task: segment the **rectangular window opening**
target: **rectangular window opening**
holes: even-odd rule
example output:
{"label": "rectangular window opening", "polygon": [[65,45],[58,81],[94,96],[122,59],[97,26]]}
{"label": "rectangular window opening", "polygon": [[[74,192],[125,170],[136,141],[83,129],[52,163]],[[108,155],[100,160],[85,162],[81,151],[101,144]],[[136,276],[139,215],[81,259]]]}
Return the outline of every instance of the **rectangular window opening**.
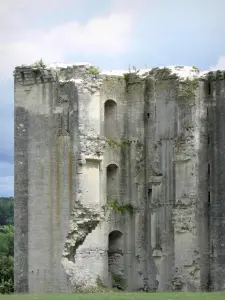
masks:
{"label": "rectangular window opening", "polygon": [[21,77],[21,78],[24,82],[25,78],[25,75],[23,71],[21,73],[20,71]]}
{"label": "rectangular window opening", "polygon": [[151,205],[152,201],[152,190],[150,187],[148,190],[148,201]]}
{"label": "rectangular window opening", "polygon": [[210,175],[210,164],[208,164],[208,175]]}

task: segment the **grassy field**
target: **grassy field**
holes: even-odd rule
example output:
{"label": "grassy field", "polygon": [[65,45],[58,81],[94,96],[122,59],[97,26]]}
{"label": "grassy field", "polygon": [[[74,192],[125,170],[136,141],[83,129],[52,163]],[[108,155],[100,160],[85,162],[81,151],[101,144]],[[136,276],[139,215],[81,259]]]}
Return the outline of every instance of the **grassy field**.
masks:
{"label": "grassy field", "polygon": [[110,293],[106,294],[61,294],[53,295],[55,294],[41,295],[13,295],[9,296],[5,295],[0,295],[0,300],[225,300],[225,293]]}

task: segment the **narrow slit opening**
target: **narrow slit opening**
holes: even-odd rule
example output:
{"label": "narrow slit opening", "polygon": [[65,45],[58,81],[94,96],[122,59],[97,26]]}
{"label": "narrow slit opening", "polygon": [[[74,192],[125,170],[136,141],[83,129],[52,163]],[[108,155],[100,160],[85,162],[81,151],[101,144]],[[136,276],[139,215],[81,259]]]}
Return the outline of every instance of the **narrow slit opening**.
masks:
{"label": "narrow slit opening", "polygon": [[208,95],[211,95],[211,83],[209,81],[208,86]]}

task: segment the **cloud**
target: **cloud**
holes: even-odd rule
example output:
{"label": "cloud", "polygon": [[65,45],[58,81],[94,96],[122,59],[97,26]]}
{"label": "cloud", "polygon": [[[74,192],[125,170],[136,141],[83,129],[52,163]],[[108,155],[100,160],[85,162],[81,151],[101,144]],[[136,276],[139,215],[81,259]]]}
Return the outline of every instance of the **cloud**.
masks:
{"label": "cloud", "polygon": [[13,196],[14,194],[14,176],[10,176],[2,177],[0,175],[0,193],[1,197],[4,196]]}
{"label": "cloud", "polygon": [[221,56],[218,60],[216,64],[216,65],[211,67],[210,70],[214,71],[219,70],[225,70],[225,55],[223,56]]}
{"label": "cloud", "polygon": [[[0,59],[0,77],[11,76],[13,70],[16,65],[27,64],[31,63],[42,58],[47,63],[58,61],[66,61],[70,56],[88,55],[89,57],[96,56],[114,57],[126,52],[130,45],[132,35],[132,30],[134,22],[133,14],[129,11],[123,11],[113,10],[107,14],[101,16],[95,17],[84,23],[77,21],[70,21],[48,28],[37,26],[32,27],[32,23],[27,19],[22,19],[25,14],[25,9],[28,3],[27,0],[18,1],[16,6],[12,0],[0,8],[0,17],[3,17],[0,23],[9,23],[9,19],[13,21],[13,25],[7,24],[9,27],[7,34],[1,28]],[[61,0],[50,1],[45,9],[45,14],[47,9],[51,10],[53,6],[59,8],[62,3]],[[42,0],[37,2],[38,4],[31,5],[31,9],[37,14],[42,6],[39,2],[45,2]],[[9,14],[10,18],[4,17]],[[65,0],[67,3],[72,0]]]}

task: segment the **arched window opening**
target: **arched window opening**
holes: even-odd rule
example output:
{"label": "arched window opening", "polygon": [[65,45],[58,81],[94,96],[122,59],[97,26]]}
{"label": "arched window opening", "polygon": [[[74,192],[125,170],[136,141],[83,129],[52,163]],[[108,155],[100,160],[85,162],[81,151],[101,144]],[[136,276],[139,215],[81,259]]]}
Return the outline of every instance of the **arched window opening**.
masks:
{"label": "arched window opening", "polygon": [[118,186],[119,186],[118,181],[119,169],[117,165],[115,164],[111,164],[107,166],[107,200],[108,200],[118,201],[118,191],[119,193]]}
{"label": "arched window opening", "polygon": [[123,247],[123,235],[120,231],[116,230],[110,233],[108,239],[108,266],[110,281],[110,286],[113,287],[123,290],[123,286],[124,284],[123,280],[124,276],[124,268]]}
{"label": "arched window opening", "polygon": [[114,137],[115,139],[118,135],[117,128],[117,105],[115,101],[113,100],[108,100],[105,102],[104,111],[104,126],[105,136],[110,137]]}

